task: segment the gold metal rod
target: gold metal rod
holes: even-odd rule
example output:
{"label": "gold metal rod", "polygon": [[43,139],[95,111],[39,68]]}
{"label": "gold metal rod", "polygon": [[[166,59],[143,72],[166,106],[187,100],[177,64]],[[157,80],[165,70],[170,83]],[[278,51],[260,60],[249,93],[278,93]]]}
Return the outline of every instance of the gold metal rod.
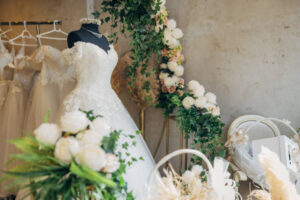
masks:
{"label": "gold metal rod", "polygon": [[[179,161],[179,167],[180,175],[183,169],[182,168],[183,160],[183,156],[184,155],[180,154]],[[184,136],[182,130],[180,133],[180,149],[183,149],[183,144]]]}
{"label": "gold metal rod", "polygon": [[[185,172],[187,170],[188,160],[188,156],[189,155],[185,154]],[[185,139],[185,147],[187,150],[189,145],[188,144],[188,139]]]}
{"label": "gold metal rod", "polygon": [[141,108],[140,113],[140,129],[142,133],[143,138],[146,140],[145,133],[145,108]]}
{"label": "gold metal rod", "polygon": [[161,144],[165,131],[166,126],[167,118],[165,118],[164,121],[162,130],[160,136],[159,140],[154,152],[153,157],[155,158],[158,152],[158,150]]}
{"label": "gold metal rod", "polygon": [[[170,119],[168,116],[166,124],[166,150],[165,155],[169,154],[169,143],[170,129]],[[165,167],[167,167],[169,162],[166,162],[166,163]]]}

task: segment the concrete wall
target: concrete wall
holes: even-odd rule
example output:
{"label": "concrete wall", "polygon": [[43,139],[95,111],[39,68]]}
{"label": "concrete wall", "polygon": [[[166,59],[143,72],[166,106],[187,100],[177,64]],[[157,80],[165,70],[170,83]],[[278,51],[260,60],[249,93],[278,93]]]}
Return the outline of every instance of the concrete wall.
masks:
{"label": "concrete wall", "polygon": [[[183,30],[185,35],[182,41],[184,54],[186,58],[184,78],[188,81],[194,79],[199,81],[210,91],[216,93],[221,109],[223,121],[228,125],[234,118],[244,114],[256,114],[289,119],[294,127],[300,127],[300,116],[298,101],[300,94],[298,73],[300,73],[300,0],[221,0],[168,0],[167,5],[171,17],[177,20],[178,26]],[[20,0],[0,0],[0,21],[7,20],[39,20],[58,19],[63,20],[63,30],[69,31],[79,28],[79,19],[86,16],[86,1],[58,0],[47,1],[33,0],[24,1]],[[156,145],[162,127],[163,119],[161,111],[150,107],[146,114],[146,137],[149,147],[153,151]],[[121,98],[134,119],[138,124],[138,109],[124,88]],[[175,123],[171,122],[170,151],[178,148],[179,140],[178,133]],[[127,39],[121,38],[120,43],[120,49],[121,55],[129,49]],[[104,24],[100,29],[104,33],[110,33],[110,27]],[[166,147],[162,145],[156,160],[163,156]],[[98,9],[100,1],[95,1],[95,8]],[[65,48],[66,44],[56,44],[60,48]]]}

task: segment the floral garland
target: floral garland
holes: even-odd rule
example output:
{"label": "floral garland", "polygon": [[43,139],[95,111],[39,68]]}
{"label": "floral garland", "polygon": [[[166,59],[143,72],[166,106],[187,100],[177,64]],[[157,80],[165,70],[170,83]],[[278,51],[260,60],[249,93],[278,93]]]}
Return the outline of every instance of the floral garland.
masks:
{"label": "floral garland", "polygon": [[[129,75],[132,79],[128,82],[130,86],[135,82],[136,70],[142,65],[141,73],[150,78],[150,74],[145,73],[149,59],[153,54],[157,54],[160,61],[159,77],[161,89],[156,107],[160,108],[165,110],[165,117],[175,114],[181,130],[186,133],[185,137],[190,138],[191,134],[194,134],[192,148],[197,148],[207,153],[207,156],[212,160],[216,155],[224,157],[226,153],[222,136],[222,129],[224,125],[220,118],[220,109],[217,105],[215,95],[209,92],[205,94],[205,89],[196,81],[189,82],[189,91],[185,91],[185,82],[182,77],[184,73],[184,68],[181,64],[185,61],[182,52],[182,46],[179,40],[183,37],[183,31],[177,27],[175,19],[168,19],[168,13],[165,6],[166,0],[135,1],[109,0],[103,0],[101,10],[111,15],[101,20],[104,22],[112,21],[112,28],[117,28],[118,21],[122,23],[121,30],[122,33],[128,32],[132,41],[130,42],[132,55],[133,64],[129,68]],[[149,93],[149,81],[146,81],[143,87]],[[117,34],[115,31],[109,38],[117,38]],[[95,12],[94,15],[99,18],[99,12]]]}
{"label": "floral garland", "polygon": [[[182,64],[184,61],[184,57],[182,53],[182,46],[179,39],[183,37],[183,33],[182,30],[176,27],[176,21],[173,19],[168,19],[168,13],[165,6],[166,0],[158,0],[160,6],[160,10],[154,18],[156,22],[155,30],[163,32],[163,39],[162,39],[164,46],[161,52],[162,59],[161,60],[159,77],[161,85],[161,94],[160,92],[158,107],[164,109],[165,109],[165,116],[169,116],[177,108],[176,114],[177,122],[179,123],[180,129],[186,133],[186,138],[190,138],[190,134],[194,134],[193,142],[191,144],[192,148],[196,148],[205,153],[211,161],[217,156],[225,157],[226,153],[222,136],[222,129],[224,125],[220,118],[220,109],[216,101],[216,95],[210,92],[205,93],[205,88],[197,81],[193,80],[188,83],[188,91],[184,91],[184,79],[182,78],[184,71]],[[198,163],[199,159],[195,157],[191,160]]]}
{"label": "floral garland", "polygon": [[[13,155],[13,158],[23,162],[6,173],[5,179],[16,179],[12,186],[16,185],[22,188],[29,188],[25,195],[32,195],[37,199],[119,199],[134,200],[133,194],[127,191],[127,185],[123,177],[127,166],[144,159],[131,157],[127,151],[125,156],[117,148],[118,142],[121,135],[121,131],[111,130],[105,119],[95,115],[91,112],[86,112],[77,111],[66,113],[61,119],[61,126],[48,123],[48,118],[46,117],[46,122],[40,125],[34,132],[34,137],[30,136],[10,141],[23,153]],[[133,135],[127,136],[123,135],[131,140],[136,136]],[[128,144],[123,144],[122,147],[127,150]],[[136,143],[133,139],[132,143],[134,147]]]}

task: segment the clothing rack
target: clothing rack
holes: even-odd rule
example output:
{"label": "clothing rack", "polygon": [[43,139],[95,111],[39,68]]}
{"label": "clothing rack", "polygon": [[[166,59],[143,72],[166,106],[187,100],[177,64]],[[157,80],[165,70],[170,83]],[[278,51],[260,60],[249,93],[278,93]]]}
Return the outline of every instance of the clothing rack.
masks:
{"label": "clothing rack", "polygon": [[[37,21],[25,21],[26,23],[26,25],[51,25],[55,23],[59,25],[62,25],[62,21],[58,20],[53,20],[55,21],[39,21],[41,22]],[[15,26],[20,25],[24,25],[24,21],[15,22],[11,21],[13,22],[0,22],[0,26],[8,26],[10,25]]]}
{"label": "clothing rack", "polygon": [[[40,34],[40,25],[53,25],[54,23],[58,25],[62,25],[62,21],[58,20],[55,20],[51,21],[27,21],[11,22],[0,22],[0,26],[12,26],[25,25],[23,26],[32,25],[36,25],[36,33],[39,34]],[[37,41],[37,45],[39,48],[40,44],[39,40],[37,40]]]}

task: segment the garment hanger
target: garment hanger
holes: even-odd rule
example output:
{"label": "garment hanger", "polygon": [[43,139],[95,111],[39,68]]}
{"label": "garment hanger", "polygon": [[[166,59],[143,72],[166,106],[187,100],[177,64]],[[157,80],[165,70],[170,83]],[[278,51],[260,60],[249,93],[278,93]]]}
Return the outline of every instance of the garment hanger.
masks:
{"label": "garment hanger", "polygon": [[57,40],[67,40],[67,37],[61,37],[45,36],[50,34],[53,33],[60,33],[64,35],[65,36],[66,36],[69,34],[63,31],[59,28],[58,30],[56,27],[57,22],[58,24],[58,20],[54,20],[53,23],[53,29],[47,32],[42,33],[37,35],[37,37],[41,45],[41,39]]}
{"label": "garment hanger", "polygon": [[[11,24],[11,22],[9,22],[9,29],[8,29],[4,31],[0,28],[0,40],[2,40],[5,44],[5,42],[9,42],[9,36],[8,38],[7,33],[14,31],[13,30]],[[3,37],[7,39],[8,40],[4,40],[2,39]]]}
{"label": "garment hanger", "polygon": [[[35,41],[36,43],[37,39],[28,31],[26,24],[26,21],[24,21],[24,29],[21,34],[12,39],[9,40],[9,42],[11,45],[20,46],[33,47],[37,47],[37,44],[28,44],[24,43],[24,39],[30,39]],[[19,39],[22,39],[22,43],[14,42]]]}

